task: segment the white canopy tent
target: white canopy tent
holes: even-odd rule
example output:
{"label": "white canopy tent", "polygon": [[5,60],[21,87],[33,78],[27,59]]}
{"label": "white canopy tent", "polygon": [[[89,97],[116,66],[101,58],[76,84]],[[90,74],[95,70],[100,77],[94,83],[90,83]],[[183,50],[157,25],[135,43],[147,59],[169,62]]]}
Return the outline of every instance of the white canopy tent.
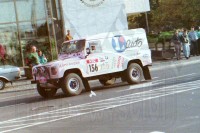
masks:
{"label": "white canopy tent", "polygon": [[77,39],[100,33],[111,32],[121,30],[127,30],[128,28],[127,15],[133,13],[145,12],[150,10],[149,5],[149,0],[95,0],[91,2],[90,0],[61,0],[62,4],[63,14],[65,33],[67,29],[71,30],[74,39]]}

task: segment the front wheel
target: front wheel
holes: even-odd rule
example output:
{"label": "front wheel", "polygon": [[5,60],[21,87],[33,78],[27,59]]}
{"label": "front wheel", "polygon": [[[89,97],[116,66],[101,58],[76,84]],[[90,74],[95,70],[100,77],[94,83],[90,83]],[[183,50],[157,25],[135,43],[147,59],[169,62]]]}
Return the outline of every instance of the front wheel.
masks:
{"label": "front wheel", "polygon": [[0,90],[3,90],[5,87],[5,81],[2,79],[0,79]]}
{"label": "front wheel", "polygon": [[124,73],[128,76],[126,78],[128,83],[131,84],[136,84],[141,82],[143,78],[143,71],[140,65],[136,63],[131,63],[128,67],[126,73]]}
{"label": "front wheel", "polygon": [[68,74],[68,75],[64,77],[62,89],[64,93],[64,94],[72,96],[78,95],[82,92],[83,88],[84,88],[83,83],[79,75],[78,75],[74,73],[72,73]]}
{"label": "front wheel", "polygon": [[57,91],[57,89],[55,88],[53,88],[41,87],[40,84],[37,84],[37,90],[40,95],[45,98],[53,98],[55,95]]}

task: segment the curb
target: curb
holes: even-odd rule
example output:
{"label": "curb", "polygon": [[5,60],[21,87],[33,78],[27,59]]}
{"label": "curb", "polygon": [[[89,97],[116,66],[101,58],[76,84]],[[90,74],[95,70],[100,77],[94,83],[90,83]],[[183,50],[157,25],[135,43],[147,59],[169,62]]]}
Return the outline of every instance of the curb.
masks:
{"label": "curb", "polygon": [[170,67],[175,67],[186,66],[192,64],[200,63],[200,56],[194,56],[196,57],[191,57],[191,58],[187,60],[188,59],[183,58],[180,60],[172,59],[174,60],[164,61],[157,61],[154,63],[153,64],[150,68],[149,66],[150,70],[158,70]]}

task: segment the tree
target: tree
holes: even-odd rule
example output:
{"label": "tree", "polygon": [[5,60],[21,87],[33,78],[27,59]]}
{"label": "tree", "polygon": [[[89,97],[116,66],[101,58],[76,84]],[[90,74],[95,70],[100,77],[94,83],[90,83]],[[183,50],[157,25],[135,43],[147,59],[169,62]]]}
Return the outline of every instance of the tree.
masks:
{"label": "tree", "polygon": [[[199,0],[189,0],[191,1],[185,0],[150,0],[150,3],[151,11],[148,13],[149,23],[151,30],[161,31],[162,30],[172,30],[177,28],[181,28],[183,27],[188,28],[192,26],[193,25],[195,26],[200,25],[200,12],[199,14],[200,9],[200,5]],[[129,16],[128,20],[129,22],[129,26],[133,26],[129,28],[135,28],[134,26],[145,28],[146,25],[145,20],[145,16],[144,14],[140,14],[136,16],[135,15]]]}
{"label": "tree", "polygon": [[[129,16],[128,17],[129,27],[130,29],[139,27],[142,28],[146,28],[146,23],[145,14],[143,13],[139,13],[141,14],[137,14]],[[150,6],[151,10],[155,10],[159,7],[160,3],[160,0],[150,0]],[[150,12],[148,12],[148,18],[150,22],[152,19],[152,13]]]}
{"label": "tree", "polygon": [[162,0],[161,2],[160,0],[159,6],[156,10],[152,10],[152,17],[151,26],[155,28],[158,28],[162,30],[177,28],[179,28],[183,27],[188,28],[192,25],[198,25],[199,23],[200,14],[198,13],[200,4],[199,4],[198,0],[190,0],[192,1],[184,0],[175,0],[177,1],[171,0]]}

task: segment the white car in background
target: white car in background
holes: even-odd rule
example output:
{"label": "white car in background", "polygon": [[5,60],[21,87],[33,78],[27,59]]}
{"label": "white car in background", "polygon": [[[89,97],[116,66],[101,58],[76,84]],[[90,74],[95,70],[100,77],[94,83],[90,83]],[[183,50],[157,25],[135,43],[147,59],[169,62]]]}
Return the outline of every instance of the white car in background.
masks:
{"label": "white car in background", "polygon": [[5,88],[5,84],[9,82],[13,83],[11,82],[19,78],[20,78],[20,68],[15,66],[7,65],[3,65],[1,66],[0,67],[0,90],[3,90]]}

